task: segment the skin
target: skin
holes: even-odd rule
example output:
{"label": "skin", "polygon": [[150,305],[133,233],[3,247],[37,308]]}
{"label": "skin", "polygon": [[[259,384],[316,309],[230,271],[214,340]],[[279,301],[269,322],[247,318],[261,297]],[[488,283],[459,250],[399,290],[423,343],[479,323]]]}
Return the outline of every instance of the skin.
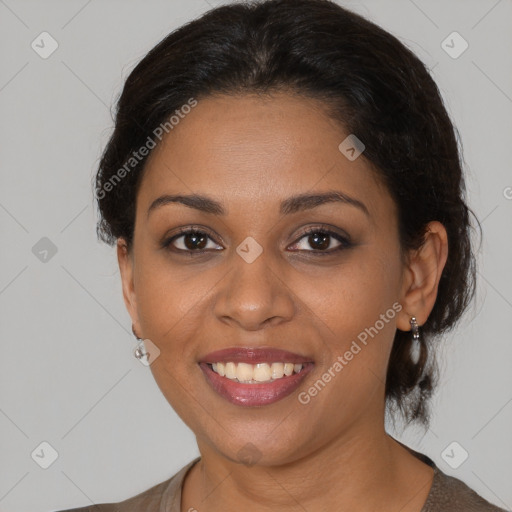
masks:
{"label": "skin", "polygon": [[[117,248],[124,298],[136,335],[155,344],[161,352],[149,368],[166,399],[195,434],[202,459],[185,477],[181,510],[216,511],[325,510],[419,512],[428,495],[433,477],[432,469],[405,450],[384,431],[384,388],[387,364],[396,328],[409,332],[411,315],[423,326],[433,308],[448,249],[446,229],[438,222],[431,222],[424,247],[401,258],[395,203],[363,156],[351,162],[337,148],[349,133],[325,114],[322,103],[282,92],[267,96],[219,96],[202,99],[150,155],[138,193],[133,247],[128,250],[124,239],[119,239]],[[260,407],[243,407],[231,404],[211,389],[196,361],[211,351],[234,346],[281,348],[310,357],[316,366],[294,393],[276,403]],[[403,307],[306,406],[298,401],[298,394],[316,382],[363,331],[377,321],[396,302]],[[339,190],[364,203],[370,215],[351,205],[333,202],[287,215],[279,215],[279,202],[295,194]],[[151,203],[163,194],[193,194],[205,194],[221,203],[228,212],[223,216],[199,211],[179,203],[169,203],[146,214]],[[199,226],[212,234],[205,242],[209,251],[200,256],[176,252],[187,247],[183,235],[166,249],[159,242],[178,233],[177,227]],[[341,245],[335,238],[327,238],[326,250],[304,235],[304,228],[325,224],[354,243],[330,255],[315,255],[312,251],[330,250]],[[263,247],[263,253],[249,265],[235,250],[250,235]],[[237,452],[251,442],[259,457],[254,465],[243,465]]]}

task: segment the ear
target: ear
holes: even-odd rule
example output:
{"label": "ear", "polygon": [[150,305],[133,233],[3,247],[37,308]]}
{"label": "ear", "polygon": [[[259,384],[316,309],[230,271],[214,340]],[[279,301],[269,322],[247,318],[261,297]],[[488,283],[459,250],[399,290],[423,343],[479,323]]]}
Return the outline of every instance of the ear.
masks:
{"label": "ear", "polygon": [[428,225],[424,244],[416,251],[411,251],[404,273],[400,302],[403,307],[397,318],[397,328],[403,331],[411,331],[410,318],[415,316],[419,326],[423,325],[427,320],[434,306],[437,296],[439,283],[448,255],[448,239],[445,227],[439,221],[432,221]]}
{"label": "ear", "polygon": [[125,239],[119,238],[117,241],[117,255],[121,278],[123,298],[128,312],[132,320],[133,329],[136,335],[140,337],[140,326],[137,307],[136,296],[133,277],[134,273],[134,265],[133,248],[130,252]]}

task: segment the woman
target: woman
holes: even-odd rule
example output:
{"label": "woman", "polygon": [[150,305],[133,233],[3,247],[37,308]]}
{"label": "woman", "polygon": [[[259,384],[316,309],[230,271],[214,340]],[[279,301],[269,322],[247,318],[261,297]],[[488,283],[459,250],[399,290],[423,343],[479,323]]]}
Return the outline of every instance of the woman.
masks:
{"label": "woman", "polygon": [[457,322],[474,296],[475,262],[470,241],[470,222],[456,135],[437,88],[423,64],[393,36],[363,18],[327,0],[273,0],[219,7],[173,32],[148,53],[130,74],[118,103],[115,129],[102,157],[96,179],[96,192],[101,217],[97,232],[106,243],[116,243],[124,297],[140,346],[135,355],[147,362],[165,398],[196,435],[200,456],[166,481],[122,502],[94,506],[94,510],[143,511],[322,510],[423,512],[468,510],[500,511],[459,480],[445,475],[429,458],[402,445],[384,431],[385,406],[410,422],[428,423],[428,400],[435,384],[433,341]]}

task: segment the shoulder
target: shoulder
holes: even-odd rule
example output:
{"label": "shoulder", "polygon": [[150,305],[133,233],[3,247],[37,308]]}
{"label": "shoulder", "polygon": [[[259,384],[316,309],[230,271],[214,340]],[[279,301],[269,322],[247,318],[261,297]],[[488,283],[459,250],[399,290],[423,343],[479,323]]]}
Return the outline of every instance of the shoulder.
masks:
{"label": "shoulder", "polygon": [[396,441],[420,460],[434,469],[434,476],[431,488],[429,494],[421,512],[507,512],[507,511],[492,504],[478,494],[462,481],[454,477],[448,475],[441,471],[430,457],[407,446],[399,441]]}
{"label": "shoulder", "polygon": [[494,505],[484,499],[461,480],[443,473],[439,468],[435,467],[435,472],[431,490],[427,500],[421,512],[505,512],[505,510]]}
{"label": "shoulder", "polygon": [[158,511],[164,491],[170,484],[174,476],[172,478],[158,484],[138,494],[123,501],[114,503],[101,503],[88,506],[56,511],[57,512],[131,512],[137,510],[154,511]]}
{"label": "shoulder", "polygon": [[181,488],[186,472],[200,459],[198,457],[182,468],[174,475],[170,478],[138,494],[120,502],[95,504],[82,507],[56,511],[54,512],[138,512],[142,510],[145,512],[160,512],[160,510],[173,511],[172,507],[177,499],[181,498]]}

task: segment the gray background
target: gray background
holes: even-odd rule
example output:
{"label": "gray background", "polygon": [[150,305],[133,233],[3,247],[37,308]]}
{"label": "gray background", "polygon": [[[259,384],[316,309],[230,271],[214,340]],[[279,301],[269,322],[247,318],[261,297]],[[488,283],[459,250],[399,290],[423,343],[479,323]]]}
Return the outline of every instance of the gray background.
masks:
{"label": "gray background", "polygon": [[[198,454],[194,437],[165,401],[147,368],[131,355],[136,343],[124,306],[114,249],[96,241],[91,179],[112,125],[110,108],[131,68],[169,31],[221,2],[200,0],[144,1],[85,0],[47,1],[0,0],[0,154],[1,176],[0,199],[1,254],[0,267],[0,333],[3,351],[0,360],[0,511],[44,511],[125,499],[171,476]],[[433,403],[435,414],[429,431],[410,429],[395,435],[432,457],[442,470],[463,480],[489,500],[510,510],[512,506],[512,333],[512,198],[511,135],[512,131],[511,0],[481,0],[376,0],[343,3],[401,38],[431,69],[461,135],[466,162],[470,204],[483,223],[484,237],[476,302],[458,329],[447,336],[439,355],[444,376]],[[42,31],[48,31],[60,46],[48,59],[42,59],[30,46]],[[440,43],[455,30],[470,44],[457,60],[447,55]],[[467,461],[453,470],[440,455],[455,440],[470,454]],[[47,469],[42,469],[30,455],[45,440],[58,452],[58,459]],[[58,248],[45,257],[32,248],[45,236]]]}

